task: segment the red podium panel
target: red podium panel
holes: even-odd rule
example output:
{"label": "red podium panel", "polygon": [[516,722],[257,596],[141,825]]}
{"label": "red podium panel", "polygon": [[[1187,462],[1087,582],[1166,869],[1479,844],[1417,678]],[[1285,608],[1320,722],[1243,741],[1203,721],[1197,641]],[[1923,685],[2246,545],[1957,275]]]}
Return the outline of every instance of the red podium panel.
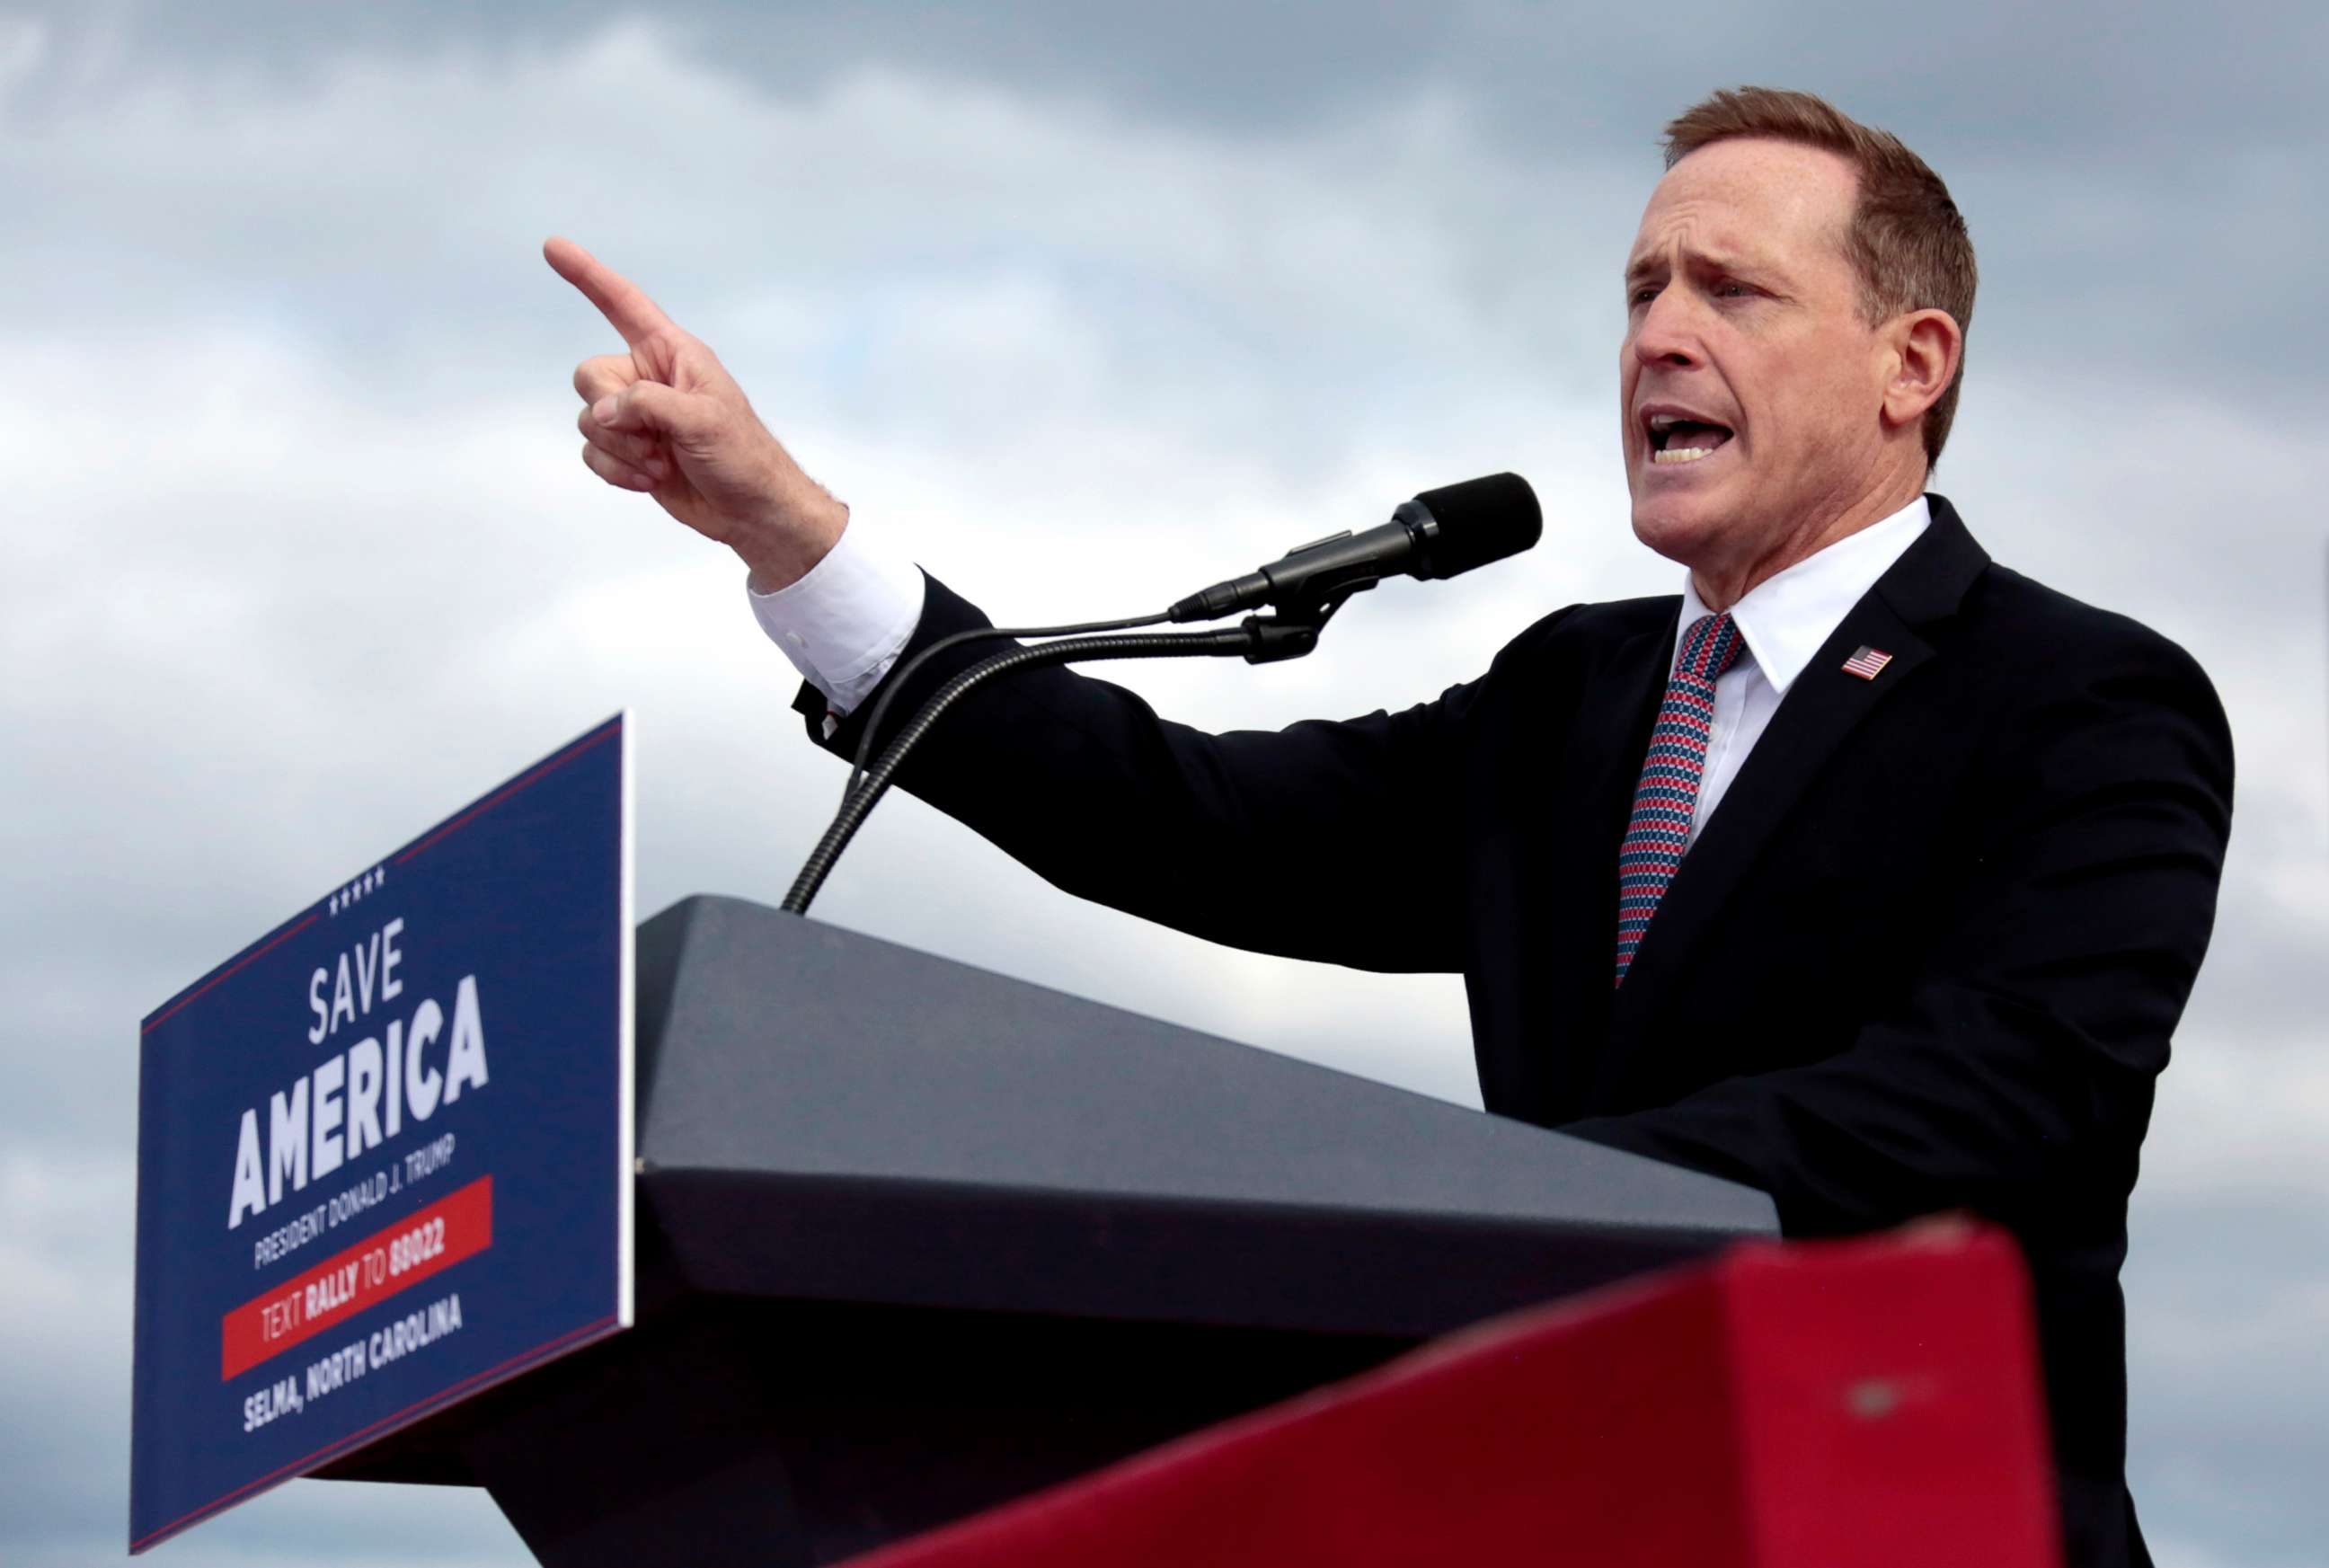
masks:
{"label": "red podium panel", "polygon": [[1567,1563],[1600,1568],[2056,1568],[2058,1539],[2026,1279],[2013,1244],[2001,1232],[1967,1229],[1843,1242],[1741,1244],[1720,1258],[1481,1326],[1357,1378],[1170,1444],[1072,1483],[852,1562],[853,1568],[1457,1568]]}

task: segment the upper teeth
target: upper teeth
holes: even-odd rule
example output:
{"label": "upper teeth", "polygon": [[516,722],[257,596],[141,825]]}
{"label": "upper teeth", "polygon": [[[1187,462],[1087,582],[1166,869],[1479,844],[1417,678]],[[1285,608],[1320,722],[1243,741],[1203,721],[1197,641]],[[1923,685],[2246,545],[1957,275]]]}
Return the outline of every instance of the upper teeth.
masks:
{"label": "upper teeth", "polygon": [[1687,416],[1662,413],[1649,416],[1649,428],[1656,432],[1667,430],[1679,422],[1705,422],[1692,420]]}

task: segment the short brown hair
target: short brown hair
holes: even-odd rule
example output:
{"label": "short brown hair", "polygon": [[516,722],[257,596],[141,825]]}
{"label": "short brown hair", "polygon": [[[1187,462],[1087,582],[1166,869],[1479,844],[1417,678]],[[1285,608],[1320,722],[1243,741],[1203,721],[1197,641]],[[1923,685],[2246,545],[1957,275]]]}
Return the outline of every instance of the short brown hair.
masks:
{"label": "short brown hair", "polygon": [[[1751,86],[1716,92],[1674,118],[1664,129],[1665,167],[1711,143],[1740,137],[1768,137],[1825,149],[1840,156],[1856,170],[1858,197],[1844,242],[1854,269],[1861,317],[1871,326],[1904,312],[1934,307],[1947,313],[1968,333],[1978,276],[1967,227],[1941,179],[1895,136],[1860,124],[1814,94]],[[1924,417],[1923,439],[1929,467],[1937,462],[1956,413],[1963,360],[1957,377]]]}

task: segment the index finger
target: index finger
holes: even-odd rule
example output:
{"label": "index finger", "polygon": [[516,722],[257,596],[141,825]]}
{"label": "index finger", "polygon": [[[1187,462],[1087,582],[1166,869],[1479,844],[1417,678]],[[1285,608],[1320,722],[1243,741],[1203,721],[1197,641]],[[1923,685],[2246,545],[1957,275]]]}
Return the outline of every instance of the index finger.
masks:
{"label": "index finger", "polygon": [[674,325],[637,286],[600,262],[578,243],[555,235],[544,242],[543,254],[552,268],[589,298],[631,347],[658,332],[677,330]]}

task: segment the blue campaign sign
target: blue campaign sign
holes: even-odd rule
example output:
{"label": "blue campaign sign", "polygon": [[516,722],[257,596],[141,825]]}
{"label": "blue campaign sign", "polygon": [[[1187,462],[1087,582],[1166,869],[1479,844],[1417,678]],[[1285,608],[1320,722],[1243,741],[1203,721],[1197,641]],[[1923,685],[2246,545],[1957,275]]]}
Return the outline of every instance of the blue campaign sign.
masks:
{"label": "blue campaign sign", "polygon": [[619,714],[465,808],[240,951],[149,1015],[142,1024],[130,1542],[132,1553],[494,1384],[629,1325],[632,1285],[632,940],[629,733]]}

